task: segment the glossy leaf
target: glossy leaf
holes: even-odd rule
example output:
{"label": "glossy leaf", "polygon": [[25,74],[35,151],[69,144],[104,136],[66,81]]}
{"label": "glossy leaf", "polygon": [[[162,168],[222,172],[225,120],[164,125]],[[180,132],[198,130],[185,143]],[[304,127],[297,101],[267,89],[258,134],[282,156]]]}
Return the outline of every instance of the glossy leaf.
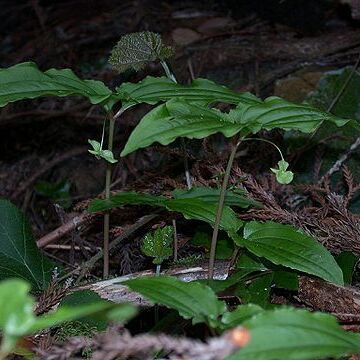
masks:
{"label": "glossy leaf", "polygon": [[[208,223],[213,226],[215,223],[215,217],[217,208],[217,204],[213,204],[196,198],[194,199],[181,199],[169,200],[164,203],[165,207],[169,210],[179,212],[183,214],[186,219],[191,219],[204,221]],[[224,206],[222,215],[220,223],[220,229],[228,231],[235,232],[239,230],[243,223],[240,219],[238,219],[234,211],[228,206]]]}
{"label": "glossy leaf", "polygon": [[31,282],[36,289],[43,289],[50,279],[54,265],[42,255],[37,246],[29,224],[21,211],[9,201],[0,199],[0,280],[10,277],[19,277]]}
{"label": "glossy leaf", "polygon": [[[214,225],[217,204],[210,203],[196,198],[180,199],[170,199],[160,196],[155,196],[147,194],[143,194],[132,192],[118,193],[107,200],[97,199],[91,202],[89,209],[90,212],[102,211],[130,204],[140,204],[164,207],[170,211],[181,212],[186,219],[191,219],[204,221],[212,225]],[[225,205],[220,223],[220,228],[227,231],[235,232],[242,226],[242,221],[238,219],[233,210]]]}
{"label": "glossy leaf", "polygon": [[263,223],[254,221],[247,224],[244,229],[244,240],[238,239],[239,245],[245,246],[248,250],[258,256],[266,258],[275,264],[285,266],[303,272],[317,276],[323,279],[336,284],[343,285],[343,275],[341,270],[332,256],[324,247],[313,238],[298,231],[291,226],[270,222]]}
{"label": "glossy leaf", "polygon": [[143,244],[141,248],[142,252],[147,256],[154,258],[153,263],[159,266],[165,260],[169,258],[172,254],[173,232],[173,227],[169,226],[164,226],[166,227],[156,229],[153,234],[151,233],[146,234],[143,240]]}
{"label": "glossy leaf", "polygon": [[186,319],[192,319],[193,323],[205,322],[214,325],[218,323],[218,317],[224,313],[225,309],[225,304],[218,300],[214,292],[208,286],[194,282],[187,283],[173,277],[163,276],[157,277],[144,277],[138,278],[124,282],[128,287],[144,296],[155,303],[159,304],[178,311],[180,315]]}
{"label": "glossy leaf", "polygon": [[240,104],[238,103],[250,104],[261,101],[255,96],[249,93],[237,93],[224,86],[217,84],[212,81],[205,79],[196,79],[189,85],[183,85],[175,82],[166,77],[152,77],[148,76],[143,80],[137,83],[124,83],[116,89],[118,97],[122,99],[123,106],[128,107],[136,104],[143,103],[154,105],[161,101],[165,102],[175,98],[182,98],[189,102],[202,102],[209,103],[220,102],[232,104]]}
{"label": "glossy leaf", "polygon": [[[214,203],[218,203],[220,194],[220,189],[207,187],[203,186],[194,186],[191,190],[179,189],[175,189],[172,193],[175,199],[197,198],[209,202]],[[262,205],[254,200],[248,198],[243,190],[235,190],[231,191],[227,191],[225,198],[225,204],[229,206],[235,206],[243,208],[247,208],[251,206],[261,207]]]}
{"label": "glossy leaf", "polygon": [[287,130],[297,130],[307,133],[313,132],[325,121],[329,121],[339,126],[345,125],[349,120],[341,119],[332,115],[314,108],[308,105],[301,105],[292,103],[277,97],[271,97],[263,101],[256,101],[250,104],[240,103],[238,107],[227,113],[223,113],[217,109],[212,109],[202,105],[187,102],[181,99],[173,99],[157,107],[144,116],[129,138],[120,156],[125,156],[138,149],[146,147],[156,142],[166,145],[181,137],[200,139],[219,132],[228,138],[240,132],[244,136],[257,133],[261,130],[270,130],[276,128]]}
{"label": "glossy leaf", "polygon": [[343,356],[360,352],[360,338],[359,334],[344,331],[337,323],[335,318],[329,315],[320,313],[312,313],[308,311],[289,308],[284,308],[276,310],[261,312],[244,322],[242,326],[250,331],[250,339],[249,343],[236,353],[226,359],[229,360],[275,360],[282,359],[303,360],[324,359]]}
{"label": "glossy leaf", "polygon": [[339,126],[343,126],[351,120],[346,119],[342,119],[324,111],[318,110],[317,108],[304,104],[296,104],[278,97],[273,96],[266,99],[262,102],[257,104],[240,106],[228,114],[235,122],[239,122],[247,125],[252,133],[256,133],[261,130],[271,130],[275,128],[280,128],[286,130],[298,130],[305,133],[310,133],[314,131],[325,121],[329,121]]}
{"label": "glossy leaf", "polygon": [[126,205],[141,205],[162,206],[166,198],[162,196],[157,196],[148,194],[133,192],[122,192],[112,196],[108,199],[96,199],[91,202],[88,210],[91,212],[96,212],[108,210],[118,207]]}
{"label": "glossy leaf", "polygon": [[0,108],[11,102],[26,99],[32,99],[45,96],[56,96],[60,97],[69,96],[83,96],[88,98],[92,104],[100,104],[112,106],[112,92],[101,81],[89,80],[83,80],[78,77],[69,69],[50,69],[44,72],[40,70],[34,62],[24,62],[8,68],[0,69]]}
{"label": "glossy leaf", "polygon": [[163,145],[167,145],[179,137],[186,137],[192,139],[201,139],[210,135],[220,132],[227,137],[231,137],[240,131],[245,125],[232,122],[226,118],[226,114],[222,114],[219,110],[210,109],[196,104],[190,104],[178,99],[173,99],[164,104],[160,105],[145,115],[131,134],[120,156],[125,156],[134,151],[140,148],[144,148],[156,142]]}
{"label": "glossy leaf", "polygon": [[150,62],[157,60],[163,60],[169,57],[173,54],[173,49],[164,45],[161,38],[160,34],[148,31],[132,33],[122,36],[112,51],[109,61],[115,68],[117,71],[122,72],[132,68],[136,71],[140,70],[146,66]]}

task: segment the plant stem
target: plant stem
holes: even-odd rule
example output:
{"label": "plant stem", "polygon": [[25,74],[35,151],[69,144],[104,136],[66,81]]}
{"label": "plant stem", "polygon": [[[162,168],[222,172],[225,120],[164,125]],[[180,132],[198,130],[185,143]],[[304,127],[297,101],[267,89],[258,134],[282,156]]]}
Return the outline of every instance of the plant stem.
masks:
{"label": "plant stem", "polygon": [[178,242],[177,233],[176,220],[174,219],[173,218],[172,222],[174,234],[174,243],[173,250],[174,248],[173,255],[174,259],[172,260],[177,261],[178,259]]}
{"label": "plant stem", "polygon": [[[110,220],[110,213],[106,212],[104,215],[104,235],[103,252],[104,256],[103,271],[103,279],[107,278],[109,275],[109,242]],[[112,111],[109,111],[108,114],[109,123],[108,138],[108,150],[112,152],[113,146],[114,133],[115,125],[115,120]],[[110,190],[112,171],[112,163],[107,163],[105,185],[105,199],[109,200],[110,196]]]}
{"label": "plant stem", "polygon": [[[188,159],[186,149],[186,143],[184,138],[181,138],[181,144],[184,155],[184,163],[185,175],[186,183],[189,191],[192,187],[192,181],[188,163]],[[177,83],[177,82],[176,78],[174,74],[170,69],[168,65],[165,61],[160,62],[164,70],[167,77],[174,82]]]}
{"label": "plant stem", "polygon": [[215,255],[218,235],[220,224],[221,219],[224,206],[225,197],[228,183],[232,166],[235,156],[236,152],[241,141],[238,141],[235,146],[233,146],[227,165],[224,177],[221,188],[220,195],[216,215],[213,233],[212,236],[210,255],[209,264],[208,275],[208,279],[213,279],[215,259]]}
{"label": "plant stem", "polygon": [[167,77],[176,83],[177,83],[177,81],[174,74],[171,71],[169,67],[165,61],[162,61],[160,62],[164,70]]}
{"label": "plant stem", "polygon": [[156,266],[156,276],[160,276],[161,265],[159,264],[157,265]]}

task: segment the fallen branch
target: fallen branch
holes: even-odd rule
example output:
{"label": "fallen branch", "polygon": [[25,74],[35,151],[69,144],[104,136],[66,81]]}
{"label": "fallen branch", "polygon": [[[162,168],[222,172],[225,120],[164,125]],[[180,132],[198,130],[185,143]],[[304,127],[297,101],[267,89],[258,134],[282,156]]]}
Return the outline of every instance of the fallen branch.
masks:
{"label": "fallen branch", "polygon": [[[145,216],[140,219],[134,224],[127,228],[124,233],[117,237],[110,243],[109,248],[109,254],[122,242],[131,235],[142,227],[147,224],[158,216],[157,214],[151,214]],[[83,263],[78,267],[67,274],[60,279],[61,280],[65,279],[75,274],[79,274],[77,281],[78,284],[82,278],[90,271],[98,261],[102,259],[103,255],[103,250],[100,250],[99,252],[87,261]]]}
{"label": "fallen branch", "polygon": [[318,279],[301,276],[299,280],[299,286],[298,297],[300,301],[309,306],[315,310],[331,313],[338,317],[339,321],[348,323],[351,322],[355,322],[359,321],[360,305],[360,291],[356,288],[348,286],[340,286],[322,281]]}
{"label": "fallen branch", "polygon": [[59,346],[55,346],[46,351],[39,354],[40,359],[53,360],[59,360],[70,359],[74,354],[79,353],[83,350],[92,350],[92,355],[91,359],[95,360],[129,359],[134,359],[149,360],[154,358],[153,354],[161,350],[167,354],[167,359],[174,360],[194,359],[199,360],[220,360],[224,359],[244,346],[249,339],[249,334],[247,330],[243,328],[235,328],[225,333],[219,337],[213,337],[204,342],[197,340],[181,337],[174,337],[163,334],[155,334],[151,335],[143,334],[132,336],[128,331],[124,330],[119,333],[114,328],[107,332],[98,334],[92,339],[81,337],[71,338],[66,343]]}
{"label": "fallen branch", "polygon": [[77,216],[76,216],[69,221],[61,225],[61,226],[49,233],[44,236],[37,241],[37,245],[40,249],[44,247],[65,235],[73,231],[78,227],[90,221],[95,215],[93,214],[88,214],[84,213]]}
{"label": "fallen branch", "polygon": [[[148,270],[123,276],[82,286],[72,290],[74,291],[88,289],[95,292],[104,299],[117,303],[130,302],[139,306],[153,306],[153,304],[141,295],[131,290],[126,286],[122,284],[124,282],[130,279],[147,276],[154,276],[155,274],[153,270]],[[208,264],[206,264],[190,268],[181,268],[169,269],[162,272],[163,275],[173,276],[183,281],[188,282],[198,280],[207,279],[208,271]],[[224,280],[228,277],[229,263],[225,261],[216,261],[214,269],[214,280]]]}

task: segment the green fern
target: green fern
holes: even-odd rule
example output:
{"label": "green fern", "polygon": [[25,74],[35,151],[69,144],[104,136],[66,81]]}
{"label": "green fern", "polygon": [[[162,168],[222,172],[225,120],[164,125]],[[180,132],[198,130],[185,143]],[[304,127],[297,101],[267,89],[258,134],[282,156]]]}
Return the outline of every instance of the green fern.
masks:
{"label": "green fern", "polygon": [[173,49],[164,45],[159,34],[146,31],[148,32],[141,32],[133,33],[122,36],[116,46],[113,49],[109,61],[114,67],[120,73],[132,68],[136,71],[140,70],[146,66],[150,62],[158,60],[162,61],[173,55]]}

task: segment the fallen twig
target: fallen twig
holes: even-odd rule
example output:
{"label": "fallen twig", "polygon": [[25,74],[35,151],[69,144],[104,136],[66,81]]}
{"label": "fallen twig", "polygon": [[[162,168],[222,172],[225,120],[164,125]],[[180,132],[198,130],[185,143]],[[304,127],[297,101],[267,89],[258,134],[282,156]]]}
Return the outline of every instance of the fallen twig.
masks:
{"label": "fallen twig", "polygon": [[[158,216],[157,214],[151,214],[145,216],[140,219],[134,224],[127,228],[124,233],[114,239],[109,245],[109,254],[123,241],[130,236],[139,229],[147,224]],[[80,273],[77,279],[78,284],[86,274],[103,256],[103,250],[100,250],[98,253],[75,269],[70,272],[61,278],[60,280],[62,280],[80,272]]]}
{"label": "fallen twig", "polygon": [[196,359],[197,360],[220,360],[224,359],[245,345],[249,340],[249,332],[244,328],[235,328],[225,333],[221,336],[208,339],[206,342],[182,337],[174,337],[163,334],[141,334],[133,336],[127,331],[123,329],[120,334],[114,328],[107,332],[98,334],[92,339],[84,338],[80,337],[72,338],[66,343],[59,346],[54,346],[47,351],[39,353],[40,359],[53,360],[71,359],[73,354],[78,353],[85,349],[91,349],[93,353],[91,359],[95,360],[112,359],[137,359],[146,360],[153,359],[153,354],[161,350],[168,354],[166,358],[172,360]]}
{"label": "fallen twig", "polygon": [[[117,303],[130,302],[139,306],[153,306],[153,304],[141,295],[131,290],[122,283],[130,279],[147,276],[154,276],[155,274],[153,270],[149,270],[140,272],[90,284],[72,290],[89,289],[97,293],[100,297]],[[205,264],[190,268],[181,268],[169,269],[162,272],[162,274],[176,277],[181,280],[187,282],[198,280],[207,279],[208,271],[208,265],[206,262]],[[229,263],[226,261],[216,261],[214,269],[214,280],[224,280],[228,277],[229,269]]]}

